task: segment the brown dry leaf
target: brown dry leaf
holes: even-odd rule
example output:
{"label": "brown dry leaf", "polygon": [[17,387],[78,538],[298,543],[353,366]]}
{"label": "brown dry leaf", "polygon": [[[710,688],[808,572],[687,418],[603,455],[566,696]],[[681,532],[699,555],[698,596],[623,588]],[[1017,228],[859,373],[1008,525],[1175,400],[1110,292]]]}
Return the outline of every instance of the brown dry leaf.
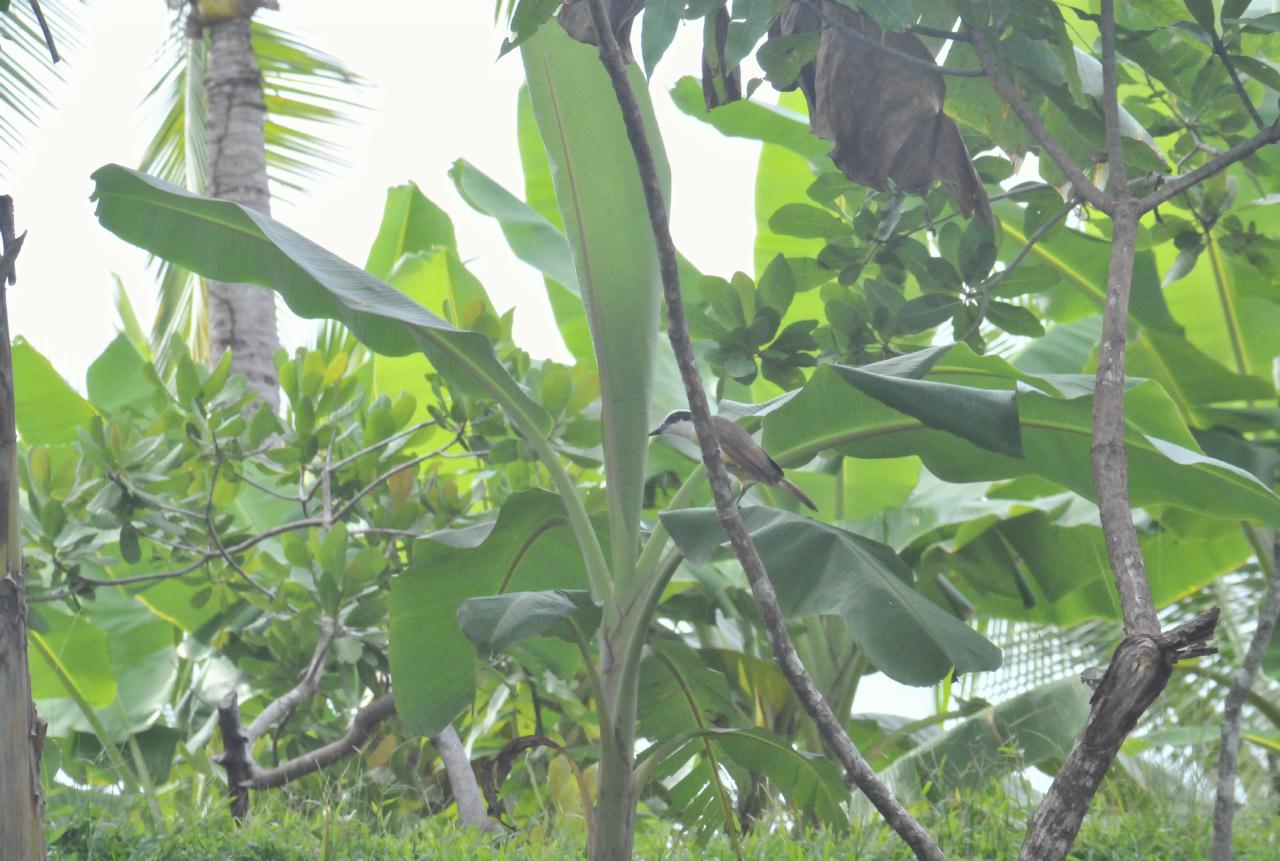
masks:
{"label": "brown dry leaf", "polygon": [[915,35],[884,31],[867,16],[842,5],[824,0],[822,12],[807,3],[793,2],[781,15],[771,34],[820,33],[819,49],[813,62],[806,65],[790,88],[799,85],[806,95],[813,133],[836,143],[830,156],[849,180],[886,192],[892,187],[912,193],[924,193],[935,180],[947,185],[966,218],[976,212],[987,223],[993,222],[989,201],[954,121],[942,112],[946,90],[942,75],[865,44],[827,22],[837,22],[899,52],[932,64],[933,56]]}
{"label": "brown dry leaf", "polygon": [[740,69],[737,65],[731,69],[726,66],[725,53],[730,17],[727,7],[721,5],[712,16],[708,16],[704,25],[704,45],[702,63],[702,85],[706,109],[710,110],[720,105],[736,101],[742,98]]}

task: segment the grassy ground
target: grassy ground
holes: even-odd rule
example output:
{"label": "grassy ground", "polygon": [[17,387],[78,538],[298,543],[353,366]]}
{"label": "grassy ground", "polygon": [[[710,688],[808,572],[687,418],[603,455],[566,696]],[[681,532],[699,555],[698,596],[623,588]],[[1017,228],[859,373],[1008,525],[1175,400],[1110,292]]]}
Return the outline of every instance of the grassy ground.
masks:
{"label": "grassy ground", "polygon": [[[50,859],[84,859],[88,861],[202,861],[213,858],[249,861],[294,861],[298,859],[415,859],[521,861],[580,857],[585,853],[580,819],[556,824],[543,819],[523,824],[523,829],[500,839],[469,833],[440,817],[398,827],[375,814],[356,814],[275,794],[255,797],[255,811],[241,829],[234,828],[222,804],[205,805],[204,813],[177,811],[167,817],[163,830],[155,827],[148,807],[125,800],[58,793],[49,806]],[[1102,797],[1086,823],[1072,857],[1084,861],[1176,861],[1207,858],[1211,832],[1208,799],[1194,805],[1144,795],[1125,797]],[[953,861],[997,861],[1015,858],[1028,814],[1004,796],[991,794],[978,799],[957,799],[917,811]],[[824,861],[828,859],[910,859],[895,836],[876,823],[856,825],[843,835],[811,831],[794,834],[783,828],[760,829],[742,840],[743,857],[763,861]],[[637,836],[637,858],[658,861],[734,861],[733,847],[721,836],[700,847],[660,820],[643,817]],[[1274,826],[1275,811],[1244,810],[1237,821],[1237,860],[1270,861],[1280,857],[1280,834]]]}

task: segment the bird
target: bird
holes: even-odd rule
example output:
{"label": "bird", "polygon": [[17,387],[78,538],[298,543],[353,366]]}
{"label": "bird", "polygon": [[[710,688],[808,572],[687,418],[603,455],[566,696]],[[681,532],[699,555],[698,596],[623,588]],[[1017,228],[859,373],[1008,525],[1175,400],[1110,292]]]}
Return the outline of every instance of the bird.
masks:
{"label": "bird", "polygon": [[[743,489],[738,497],[739,501],[754,482],[785,489],[811,510],[818,511],[816,504],[784,475],[782,468],[756,443],[749,433],[727,418],[711,416],[724,457],[727,469],[743,483]],[[658,427],[649,433],[650,437],[666,435],[680,437],[697,443],[698,439],[690,411],[676,410],[668,414]]]}

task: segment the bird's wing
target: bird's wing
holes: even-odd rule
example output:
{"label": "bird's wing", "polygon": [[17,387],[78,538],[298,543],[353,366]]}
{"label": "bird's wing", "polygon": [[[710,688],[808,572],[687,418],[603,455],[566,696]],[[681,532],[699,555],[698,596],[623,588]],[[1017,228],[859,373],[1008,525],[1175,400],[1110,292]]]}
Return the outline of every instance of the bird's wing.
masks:
{"label": "bird's wing", "polygon": [[732,451],[731,457],[741,469],[771,484],[775,484],[783,479],[783,471],[779,465],[773,461],[744,429],[727,419],[715,415],[713,419],[719,437],[726,452]]}

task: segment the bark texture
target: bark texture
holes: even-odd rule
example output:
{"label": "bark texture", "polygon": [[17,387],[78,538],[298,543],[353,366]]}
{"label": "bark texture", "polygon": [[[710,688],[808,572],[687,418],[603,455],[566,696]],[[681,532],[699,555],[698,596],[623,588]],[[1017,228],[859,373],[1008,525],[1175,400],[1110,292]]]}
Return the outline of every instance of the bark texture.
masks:
{"label": "bark texture", "polygon": [[[266,114],[261,75],[253,48],[249,18],[237,18],[210,24],[206,85],[208,193],[211,197],[232,201],[269,215],[269,191],[265,152],[264,126]],[[278,381],[272,359],[279,345],[274,294],[263,286],[210,281],[208,294],[211,359],[216,361],[226,349],[232,349],[232,371],[245,374],[251,387],[276,411],[279,406]]]}
{"label": "bark texture", "polygon": [[1175,661],[1210,651],[1206,645],[1218,622],[1217,607],[1165,633],[1132,635],[1121,642],[1093,697],[1089,718],[1032,819],[1019,856],[1020,861],[1054,861],[1067,857],[1090,803],[1117,752],[1138,721],[1165,688]]}
{"label": "bark texture", "polygon": [[27,646],[25,584],[20,544],[16,426],[14,410],[14,383],[5,284],[10,281],[21,238],[12,236],[12,201],[7,195],[0,198],[0,221],[3,227],[3,256],[0,260],[0,527],[2,531],[0,553],[5,570],[0,571],[0,857],[25,860],[45,858],[42,830],[42,799],[39,774],[39,757],[44,725],[36,714],[31,695]]}

